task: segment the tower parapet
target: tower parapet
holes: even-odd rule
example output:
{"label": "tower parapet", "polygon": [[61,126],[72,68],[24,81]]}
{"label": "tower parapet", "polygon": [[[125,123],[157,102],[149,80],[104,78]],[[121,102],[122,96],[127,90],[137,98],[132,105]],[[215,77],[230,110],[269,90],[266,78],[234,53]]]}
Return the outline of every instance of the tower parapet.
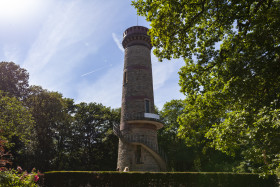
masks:
{"label": "tower parapet", "polygon": [[124,49],[127,47],[134,45],[142,45],[147,46],[150,50],[152,47],[150,38],[151,37],[147,35],[148,29],[148,28],[141,26],[134,26],[125,30],[125,31],[123,34],[123,39],[122,44]]}

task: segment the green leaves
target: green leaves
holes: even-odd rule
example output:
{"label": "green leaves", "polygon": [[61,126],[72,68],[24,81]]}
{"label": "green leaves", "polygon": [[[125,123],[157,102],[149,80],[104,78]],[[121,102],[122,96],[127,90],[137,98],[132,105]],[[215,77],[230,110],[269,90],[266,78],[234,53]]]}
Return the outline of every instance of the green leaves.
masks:
{"label": "green leaves", "polygon": [[246,1],[206,0],[174,1],[153,0],[145,1],[141,0],[132,2],[139,14],[145,16],[147,21],[151,22],[150,34],[155,48],[154,53],[160,59],[184,58],[187,64],[179,71],[181,91],[186,95],[183,112],[179,115],[178,120],[180,126],[178,130],[179,136],[184,138],[189,146],[202,145],[206,147],[213,147],[230,155],[242,154],[244,160],[249,167],[251,171],[274,172],[279,165],[279,149],[279,120],[276,116],[280,107],[280,85],[280,33],[280,1]]}
{"label": "green leaves", "polygon": [[10,96],[21,98],[25,97],[26,96],[28,92],[27,90],[29,85],[28,84],[29,75],[25,69],[19,67],[19,66],[12,62],[0,62],[0,90],[1,90],[5,92]]}
{"label": "green leaves", "polygon": [[10,148],[14,145],[12,141],[12,137],[16,136],[22,141],[26,144],[29,140],[29,136],[30,136],[34,126],[34,122],[30,112],[23,104],[23,103],[16,98],[15,97],[11,97],[5,96],[3,92],[1,90],[0,93],[0,133],[1,131],[0,139],[4,140],[8,140],[8,144],[6,146]]}
{"label": "green leaves", "polygon": [[0,141],[9,142],[5,144],[12,155],[14,164],[23,166],[26,168],[35,167],[45,171],[53,169],[100,170],[114,170],[117,158],[117,149],[118,139],[113,133],[113,124],[120,122],[120,109],[111,109],[100,104],[94,103],[85,103],[75,104],[73,99],[65,98],[59,93],[46,90],[39,86],[28,86],[28,74],[26,70],[21,68],[12,62],[0,62]]}
{"label": "green leaves", "polygon": [[[72,124],[72,133],[70,137],[70,144],[71,148],[70,152],[71,156],[70,157],[75,163],[69,163],[71,169],[78,170],[115,170],[115,163],[117,159],[118,138],[114,135],[112,130],[115,123],[119,123],[120,119],[120,110],[113,110],[100,104],[94,103],[81,103],[76,105],[76,108],[74,114],[74,120]],[[76,158],[72,156],[75,155],[78,154]]]}

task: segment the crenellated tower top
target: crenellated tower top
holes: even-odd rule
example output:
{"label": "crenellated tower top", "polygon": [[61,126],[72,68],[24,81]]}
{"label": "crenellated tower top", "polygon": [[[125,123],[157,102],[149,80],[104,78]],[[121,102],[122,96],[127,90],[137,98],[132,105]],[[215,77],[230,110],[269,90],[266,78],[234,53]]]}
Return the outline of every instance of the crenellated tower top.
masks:
{"label": "crenellated tower top", "polygon": [[143,45],[149,48],[150,50],[152,47],[150,37],[147,33],[149,29],[145,27],[141,26],[134,26],[125,30],[123,34],[123,39],[122,43],[123,47],[124,48],[135,45]]}

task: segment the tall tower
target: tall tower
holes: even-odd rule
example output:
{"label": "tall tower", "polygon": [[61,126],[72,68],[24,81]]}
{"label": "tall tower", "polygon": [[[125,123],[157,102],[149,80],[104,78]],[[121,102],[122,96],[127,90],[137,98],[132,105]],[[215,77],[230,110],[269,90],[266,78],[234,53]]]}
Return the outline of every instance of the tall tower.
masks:
{"label": "tall tower", "polygon": [[159,116],[155,114],[153,90],[153,86],[151,60],[151,50],[152,46],[150,41],[150,37],[147,34],[148,29],[146,27],[138,26],[132,26],[124,31],[122,44],[125,50],[123,77],[122,97],[121,120],[119,127],[114,127],[115,134],[119,137],[118,160],[117,167],[123,171],[125,167],[128,167],[130,171],[166,171],[166,165],[165,160],[159,150],[157,139],[157,130],[163,127],[163,124],[159,121]]}

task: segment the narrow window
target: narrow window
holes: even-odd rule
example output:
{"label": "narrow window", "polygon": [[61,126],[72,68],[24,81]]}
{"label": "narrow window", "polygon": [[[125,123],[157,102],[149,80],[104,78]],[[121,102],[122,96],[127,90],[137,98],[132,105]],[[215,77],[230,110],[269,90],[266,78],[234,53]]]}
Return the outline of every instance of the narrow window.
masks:
{"label": "narrow window", "polygon": [[124,72],[123,83],[126,84],[127,82],[127,72],[126,71]]}
{"label": "narrow window", "polygon": [[145,113],[150,113],[150,101],[149,100],[145,100]]}
{"label": "narrow window", "polygon": [[141,145],[137,145],[136,150],[136,164],[141,164]]}

